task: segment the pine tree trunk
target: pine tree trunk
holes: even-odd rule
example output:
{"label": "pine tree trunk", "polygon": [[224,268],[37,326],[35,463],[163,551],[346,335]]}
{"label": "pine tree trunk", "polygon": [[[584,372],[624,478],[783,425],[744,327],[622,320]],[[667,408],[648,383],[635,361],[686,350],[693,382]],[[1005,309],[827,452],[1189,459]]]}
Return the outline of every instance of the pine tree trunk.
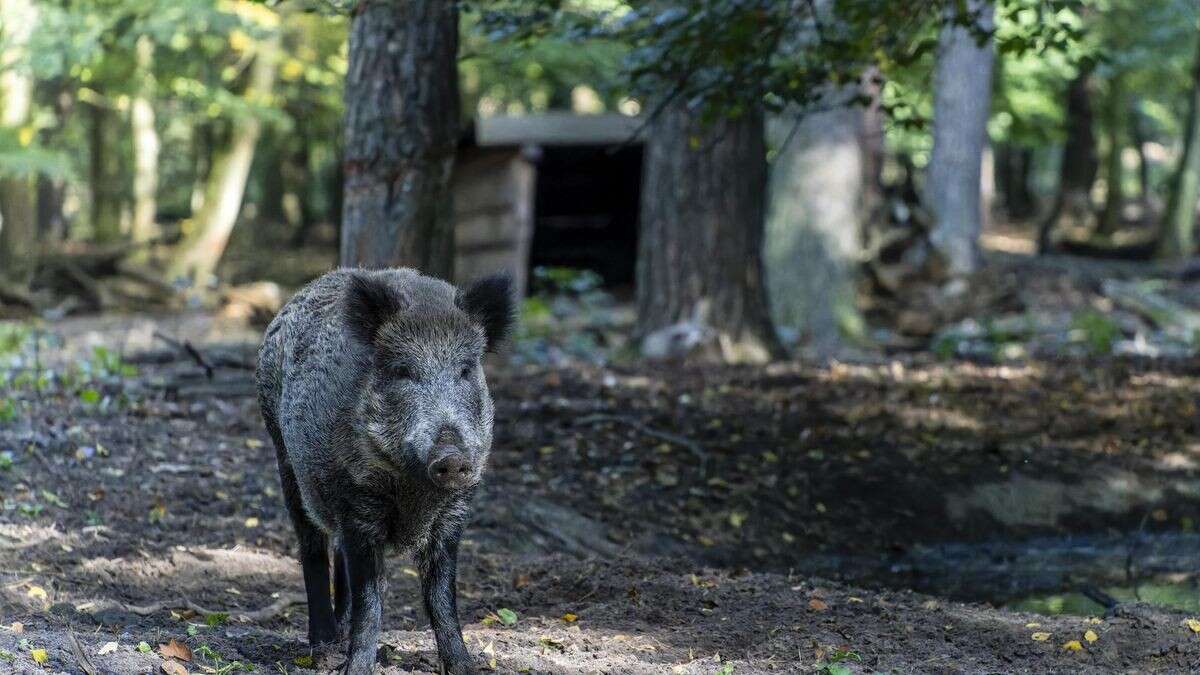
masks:
{"label": "pine tree trunk", "polygon": [[340,258],[343,265],[415,267],[435,276],[451,278],[453,268],[453,239],[449,186],[459,130],[459,98],[457,76],[458,15],[456,3],[439,0],[365,0],[360,3],[351,28],[348,69],[345,88],[345,185]]}
{"label": "pine tree trunk", "polygon": [[136,44],[137,76],[139,80],[139,90],[131,104],[131,124],[133,155],[133,193],[134,199],[131,232],[132,239],[137,242],[147,242],[159,234],[156,220],[160,143],[156,125],[153,103],[154,95],[153,67],[154,43],[148,36],[140,36]]}
{"label": "pine tree trunk", "polygon": [[[934,94],[933,146],[926,182],[926,201],[935,221],[930,242],[944,257],[951,275],[969,274],[978,267],[978,242],[983,218],[980,189],[983,152],[987,141],[986,123],[989,117],[994,53],[990,37],[981,45],[970,29],[948,22],[942,30],[933,82]],[[966,4],[972,13],[977,13],[978,28],[989,32],[994,26],[991,0],[969,0]]]}
{"label": "pine tree trunk", "polygon": [[865,327],[856,305],[857,268],[862,250],[861,225],[865,217],[868,177],[872,171],[861,143],[864,111],[857,107],[838,107],[805,115],[797,128],[795,117],[781,117],[769,121],[767,138],[777,153],[770,166],[769,201],[764,254],[772,315],[778,325],[798,328],[817,349],[830,349],[839,343],[843,335],[862,337]]}
{"label": "pine tree trunk", "polygon": [[698,319],[717,332],[724,360],[731,362],[762,362],[784,355],[768,313],[761,259],[765,211],[766,171],[763,116],[756,110],[736,120],[721,120],[705,126],[680,103],[667,106],[652,125],[645,150],[636,278],[637,328],[638,336],[684,321]]}
{"label": "pine tree trunk", "polygon": [[1042,253],[1050,251],[1050,234],[1061,217],[1065,217],[1074,222],[1083,222],[1092,218],[1091,191],[1099,170],[1095,136],[1093,129],[1094,113],[1091,101],[1091,69],[1083,68],[1068,86],[1066,97],[1066,139],[1061,159],[1058,191],[1051,209],[1039,226],[1038,249]]}
{"label": "pine tree trunk", "polygon": [[1185,131],[1183,152],[1173,182],[1167,208],[1164,215],[1163,232],[1159,249],[1160,257],[1175,258],[1190,256],[1195,250],[1194,234],[1197,202],[1200,197],[1200,51],[1198,51],[1193,68],[1190,99]]}
{"label": "pine tree trunk", "polygon": [[[0,53],[0,59],[6,66],[0,73],[0,126],[8,131],[27,125],[33,96],[33,77],[23,65],[27,55],[22,53],[37,22],[37,8],[27,0],[0,0],[0,43],[4,48]],[[36,263],[36,215],[34,201],[35,190],[33,176],[9,176],[0,178],[0,281],[22,285],[27,283]]]}
{"label": "pine tree trunk", "polygon": [[[224,251],[237,220],[262,125],[257,117],[248,117],[235,123],[227,146],[213,152],[200,210],[193,215],[192,228],[180,245],[169,266],[169,275],[173,278],[187,278],[201,286],[208,283]],[[278,33],[260,43],[243,97],[248,100],[261,100],[269,95],[274,83],[279,53],[279,37]]]}

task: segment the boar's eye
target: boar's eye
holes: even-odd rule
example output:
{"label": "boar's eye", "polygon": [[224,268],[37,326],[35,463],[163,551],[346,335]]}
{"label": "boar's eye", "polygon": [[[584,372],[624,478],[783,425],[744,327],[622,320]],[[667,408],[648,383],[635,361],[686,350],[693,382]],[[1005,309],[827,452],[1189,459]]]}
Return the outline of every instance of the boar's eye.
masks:
{"label": "boar's eye", "polygon": [[463,363],[461,366],[460,377],[465,380],[470,377],[474,370],[474,363]]}
{"label": "boar's eye", "polygon": [[392,380],[409,380],[413,379],[413,372],[409,367],[402,365],[393,365],[388,368],[388,374]]}

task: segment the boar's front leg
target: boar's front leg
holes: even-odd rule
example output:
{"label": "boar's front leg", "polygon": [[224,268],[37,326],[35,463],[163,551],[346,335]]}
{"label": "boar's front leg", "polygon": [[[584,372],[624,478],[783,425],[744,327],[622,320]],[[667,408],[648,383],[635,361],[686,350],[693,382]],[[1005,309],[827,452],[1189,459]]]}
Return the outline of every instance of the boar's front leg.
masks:
{"label": "boar's front leg", "polygon": [[381,626],[382,602],[384,592],[383,559],[382,550],[368,542],[365,537],[348,534],[345,538],[344,551],[350,598],[350,639],[348,659],[342,671],[348,675],[366,675],[372,672],[375,663]]}
{"label": "boar's front leg", "polygon": [[444,671],[453,675],[466,675],[476,672],[462,637],[456,601],[456,571],[458,546],[463,526],[461,519],[455,518],[443,527],[435,528],[429,543],[417,553],[417,562],[421,572],[425,609],[429,617]]}

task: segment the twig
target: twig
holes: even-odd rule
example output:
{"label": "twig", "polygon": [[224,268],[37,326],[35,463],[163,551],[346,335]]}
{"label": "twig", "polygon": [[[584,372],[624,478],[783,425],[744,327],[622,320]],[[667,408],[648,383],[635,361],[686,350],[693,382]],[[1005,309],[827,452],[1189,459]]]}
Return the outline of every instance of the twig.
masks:
{"label": "twig", "polygon": [[604,422],[615,422],[624,424],[631,427],[645,435],[657,438],[684,447],[694,454],[700,462],[701,474],[705,472],[705,464],[708,457],[707,453],[700,444],[684,436],[652,428],[635,419],[623,416],[599,413],[581,417],[574,422],[578,425],[586,425]]}
{"label": "twig", "polygon": [[207,379],[212,380],[214,376],[214,368],[194,346],[189,341],[185,340],[181,342],[169,337],[158,331],[154,331],[153,336],[161,340],[171,346],[182,351],[191,357],[204,371]]}
{"label": "twig", "polygon": [[1080,592],[1086,597],[1094,601],[1103,606],[1106,610],[1110,610],[1118,605],[1119,601],[1099,588],[1092,585],[1087,585],[1080,588]]}
{"label": "twig", "polygon": [[169,608],[186,608],[201,615],[226,614],[239,622],[262,622],[278,616],[286,609],[294,605],[307,603],[305,596],[298,594],[282,594],[279,598],[269,605],[256,610],[226,612],[201,607],[184,596],[173,600],[142,605],[136,605],[111,601],[99,603],[89,603],[87,610],[93,613],[110,608],[114,608],[141,616],[148,616]]}
{"label": "twig", "polygon": [[97,675],[98,671],[96,667],[84,652],[73,631],[68,629],[68,634],[71,650],[80,668],[88,675]]}

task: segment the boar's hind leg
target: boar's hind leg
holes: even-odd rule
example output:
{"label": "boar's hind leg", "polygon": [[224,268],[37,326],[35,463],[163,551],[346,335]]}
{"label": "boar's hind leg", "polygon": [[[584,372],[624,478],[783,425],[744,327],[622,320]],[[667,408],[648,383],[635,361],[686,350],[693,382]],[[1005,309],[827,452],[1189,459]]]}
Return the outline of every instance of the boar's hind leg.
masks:
{"label": "boar's hind leg", "polygon": [[309,643],[311,647],[336,641],[337,636],[330,596],[330,587],[328,545],[326,535],[313,524],[304,510],[294,472],[285,456],[281,437],[268,425],[278,449],[282,492],[299,541],[299,554],[306,589],[309,617]]}
{"label": "boar's hind leg", "polygon": [[443,668],[453,675],[463,675],[474,672],[473,664],[462,637],[456,602],[456,576],[457,552],[463,526],[461,521],[455,521],[440,531],[436,530],[429,544],[417,554],[417,562],[421,572],[425,608],[430,620]]}
{"label": "boar's hind leg", "polygon": [[334,580],[334,604],[338,636],[339,639],[345,639],[349,634],[351,611],[351,591],[349,583],[349,576],[348,563],[344,545],[338,545],[333,552]]}
{"label": "boar's hind leg", "polygon": [[343,546],[350,591],[350,641],[348,659],[342,671],[350,675],[364,675],[371,673],[375,662],[381,625],[382,601],[384,590],[382,551],[368,542],[365,537],[347,533]]}

